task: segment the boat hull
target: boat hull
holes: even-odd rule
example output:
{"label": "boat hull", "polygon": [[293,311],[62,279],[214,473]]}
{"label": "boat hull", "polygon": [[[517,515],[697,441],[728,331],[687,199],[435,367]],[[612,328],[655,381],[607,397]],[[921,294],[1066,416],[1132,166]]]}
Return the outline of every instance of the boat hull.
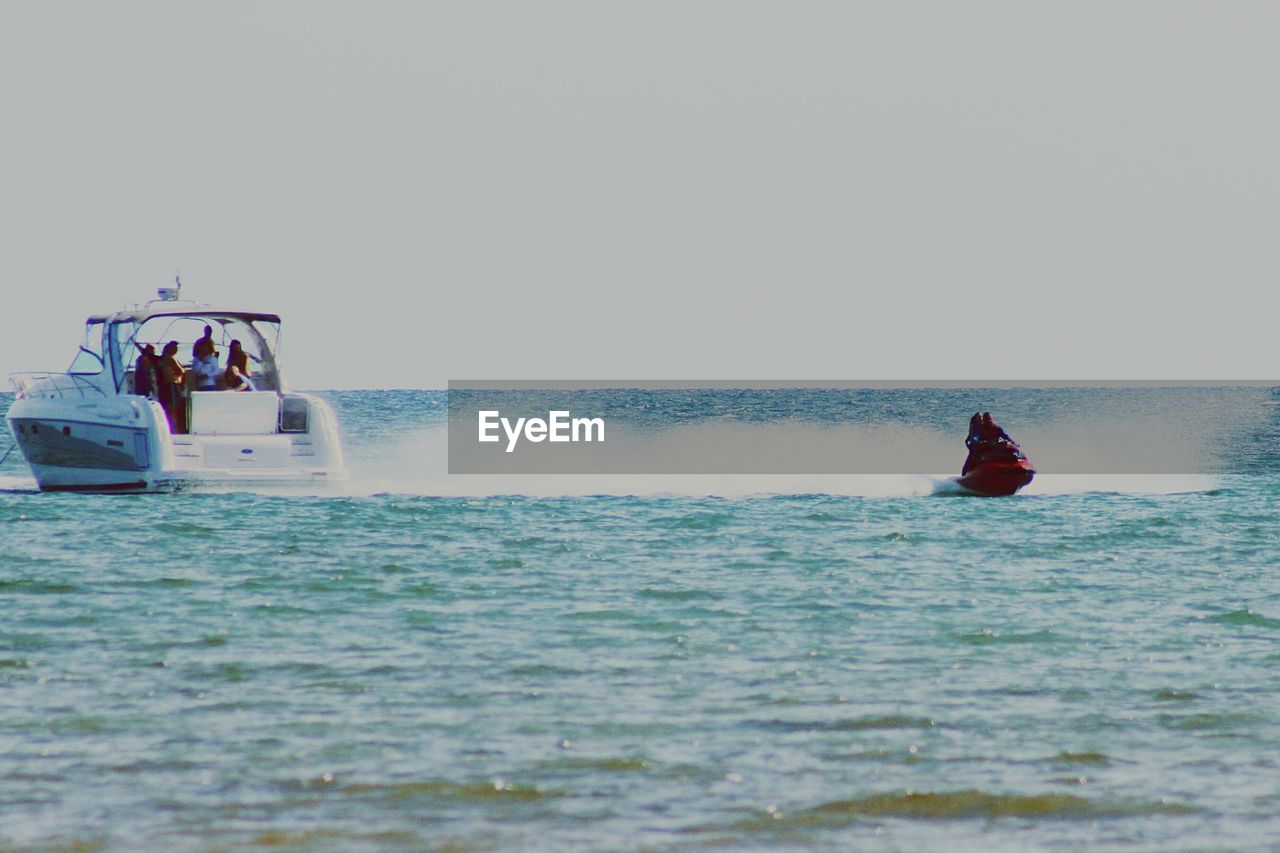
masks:
{"label": "boat hull", "polygon": [[175,491],[202,488],[273,487],[309,487],[344,482],[347,475],[334,415],[326,403],[309,395],[290,395],[307,401],[306,431],[292,433],[172,435],[162,408],[152,400],[129,394],[89,401],[33,398],[16,400],[8,413],[9,428],[41,491],[106,493]]}
{"label": "boat hull", "polygon": [[1015,461],[990,461],[979,464],[971,471],[960,477],[954,478],[954,482],[970,493],[981,496],[998,497],[1013,495],[1032,481],[1036,472],[1026,459]]}

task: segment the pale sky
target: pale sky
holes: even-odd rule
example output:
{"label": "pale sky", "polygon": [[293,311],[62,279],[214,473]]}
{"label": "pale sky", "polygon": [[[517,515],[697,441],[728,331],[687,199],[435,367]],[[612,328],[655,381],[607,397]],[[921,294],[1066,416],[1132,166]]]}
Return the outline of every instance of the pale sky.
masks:
{"label": "pale sky", "polygon": [[148,298],[180,268],[187,295],[218,304],[281,312],[285,319],[283,359],[295,388],[442,387],[449,378],[719,379],[1068,378],[1277,378],[1280,235],[1280,5],[1272,2],[651,2],[0,2],[0,282],[0,372],[65,369],[86,315]]}

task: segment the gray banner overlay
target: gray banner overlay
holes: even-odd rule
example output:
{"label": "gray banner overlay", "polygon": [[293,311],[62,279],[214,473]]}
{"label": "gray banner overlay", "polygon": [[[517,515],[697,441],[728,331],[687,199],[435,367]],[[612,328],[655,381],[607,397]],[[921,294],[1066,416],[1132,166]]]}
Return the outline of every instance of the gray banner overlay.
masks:
{"label": "gray banner overlay", "polygon": [[450,474],[905,474],[958,475],[967,453],[964,442],[971,414],[988,410],[1021,446],[1041,474],[1165,474],[1272,473],[1280,468],[1280,382],[1256,380],[1122,381],[937,380],[865,381],[451,380],[448,398],[448,458]]}

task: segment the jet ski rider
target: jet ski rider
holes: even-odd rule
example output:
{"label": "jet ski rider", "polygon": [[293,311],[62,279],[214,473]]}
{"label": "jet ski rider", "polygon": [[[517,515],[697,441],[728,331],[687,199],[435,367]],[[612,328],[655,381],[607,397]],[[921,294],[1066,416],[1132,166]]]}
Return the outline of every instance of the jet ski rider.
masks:
{"label": "jet ski rider", "polygon": [[970,421],[969,433],[966,439],[966,446],[970,451],[962,469],[962,475],[967,474],[985,458],[993,452],[1009,453],[1015,459],[1025,458],[1017,445],[999,425],[994,422],[990,412],[974,413]]}

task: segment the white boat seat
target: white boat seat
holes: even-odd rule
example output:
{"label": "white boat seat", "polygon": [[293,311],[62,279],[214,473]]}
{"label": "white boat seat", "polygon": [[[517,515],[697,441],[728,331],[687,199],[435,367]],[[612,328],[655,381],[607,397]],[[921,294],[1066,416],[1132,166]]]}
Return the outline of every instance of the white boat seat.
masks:
{"label": "white boat seat", "polygon": [[277,433],[279,398],[275,391],[194,391],[190,393],[191,401],[190,433],[202,435],[252,435]]}

